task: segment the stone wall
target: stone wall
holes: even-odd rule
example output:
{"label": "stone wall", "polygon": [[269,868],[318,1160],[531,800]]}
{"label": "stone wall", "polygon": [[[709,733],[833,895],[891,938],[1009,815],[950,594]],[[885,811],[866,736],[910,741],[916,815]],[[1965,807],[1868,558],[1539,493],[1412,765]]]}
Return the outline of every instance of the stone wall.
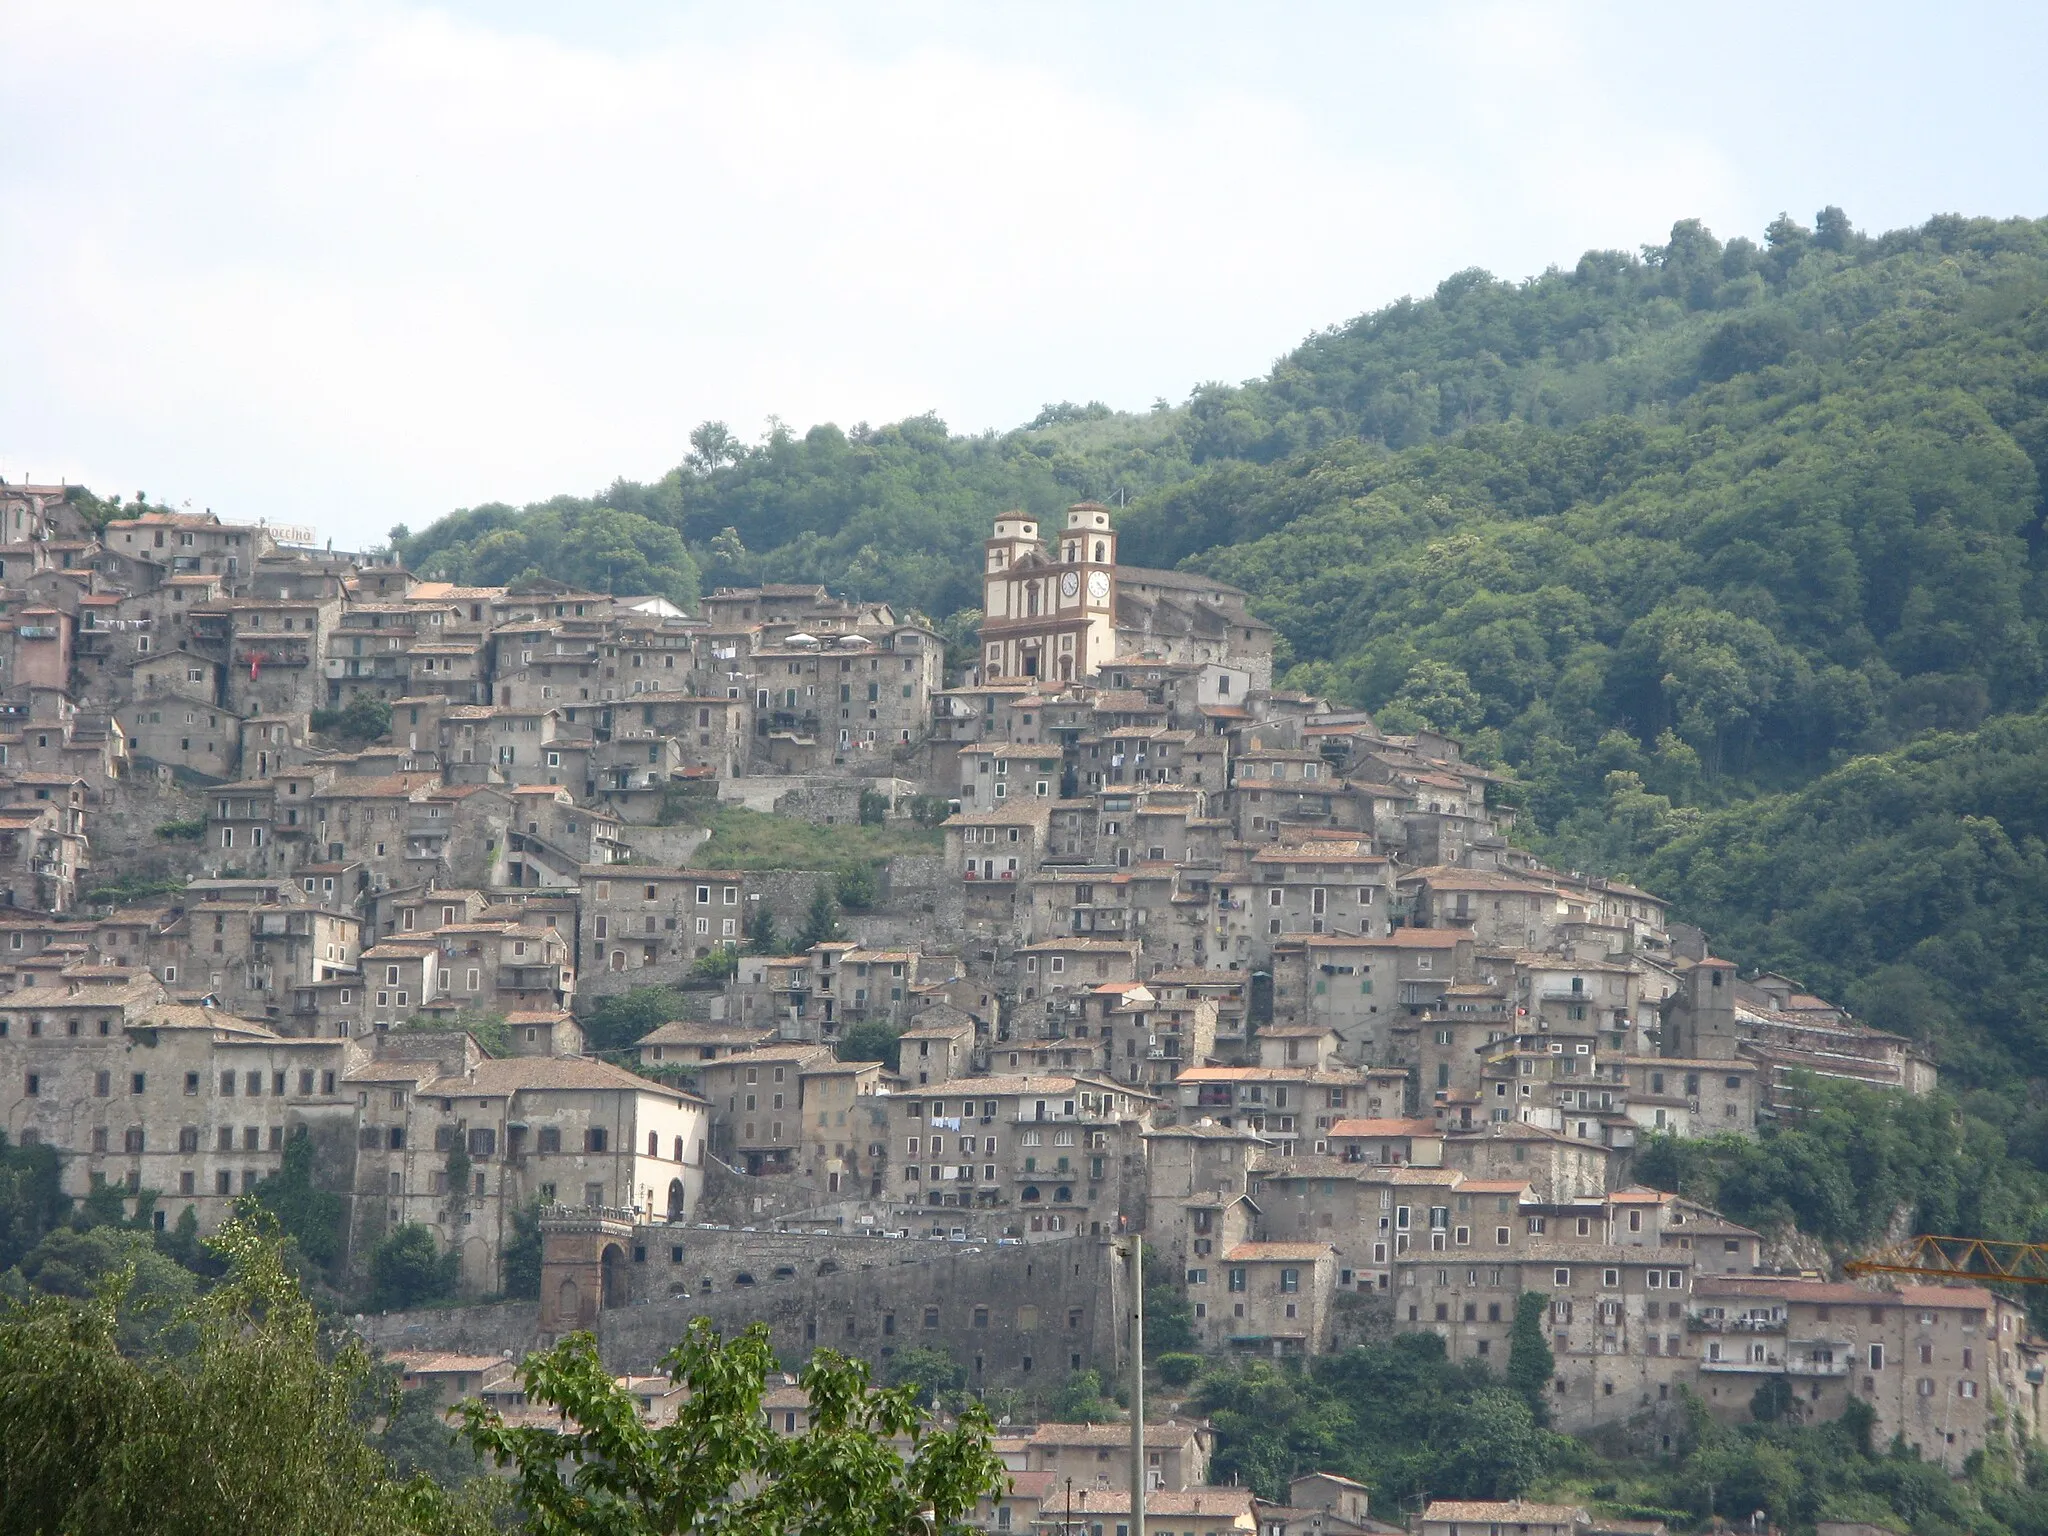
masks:
{"label": "stone wall", "polygon": [[522,1356],[539,1344],[538,1303],[528,1300],[472,1306],[375,1314],[356,1314],[348,1324],[374,1350],[426,1350]]}
{"label": "stone wall", "polygon": [[686,866],[689,860],[710,837],[709,831],[702,828],[678,825],[674,826],[628,825],[623,830],[623,838],[633,851],[634,860],[651,865],[677,867]]}
{"label": "stone wall", "polygon": [[691,1318],[705,1315],[727,1333],[764,1320],[780,1357],[799,1362],[821,1345],[864,1357],[879,1369],[898,1351],[921,1346],[946,1348],[967,1372],[968,1386],[1051,1392],[1076,1365],[1112,1371],[1122,1356],[1119,1322],[1125,1305],[1125,1287],[1109,1241],[1085,1238],[1015,1247],[881,1236],[820,1236],[683,1227],[639,1229],[628,1271],[633,1301],[600,1314],[598,1335],[606,1362],[616,1370],[647,1369],[678,1340]]}
{"label": "stone wall", "polygon": [[[772,1344],[785,1363],[796,1365],[821,1345],[865,1358],[880,1372],[894,1353],[916,1347],[943,1347],[966,1370],[968,1386],[1049,1395],[1075,1367],[1116,1371],[1125,1354],[1122,1321],[1128,1302],[1124,1270],[1108,1240],[1080,1238],[1015,1247],[881,1236],[827,1236],[691,1226],[635,1228],[625,1263],[629,1302],[599,1311],[596,1331],[603,1359],[614,1372],[650,1370],[681,1337],[692,1319],[704,1315],[729,1336],[760,1320],[770,1326]],[[541,1334],[535,1301],[357,1316],[351,1326],[376,1350],[426,1349],[520,1356],[552,1341]]]}
{"label": "stone wall", "polygon": [[917,793],[916,784],[909,779],[890,777],[810,776],[756,775],[719,780],[718,797],[722,802],[742,805],[749,809],[799,819],[817,825],[850,825],[858,823],[862,793],[870,790],[888,797],[893,807],[904,804]]}
{"label": "stone wall", "polygon": [[123,780],[108,786],[88,808],[86,829],[91,845],[92,867],[81,883],[86,888],[127,878],[185,878],[204,870],[209,851],[203,841],[167,841],[156,836],[155,827],[166,822],[206,818],[209,800],[205,789],[180,783],[151,769],[136,768]]}

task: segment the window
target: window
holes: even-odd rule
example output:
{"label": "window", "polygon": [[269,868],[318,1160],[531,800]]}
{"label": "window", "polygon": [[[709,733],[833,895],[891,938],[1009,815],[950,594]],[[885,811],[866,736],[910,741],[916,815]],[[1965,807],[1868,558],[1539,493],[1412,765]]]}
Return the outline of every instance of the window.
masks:
{"label": "window", "polygon": [[606,1128],[593,1126],[586,1129],[586,1151],[590,1153],[601,1153],[607,1150],[608,1133]]}

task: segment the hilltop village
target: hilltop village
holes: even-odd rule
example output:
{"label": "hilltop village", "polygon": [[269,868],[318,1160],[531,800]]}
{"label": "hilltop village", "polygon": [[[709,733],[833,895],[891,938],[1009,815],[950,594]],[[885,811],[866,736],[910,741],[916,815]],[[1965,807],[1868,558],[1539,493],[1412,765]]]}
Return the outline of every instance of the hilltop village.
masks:
{"label": "hilltop village", "polygon": [[[1542,1293],[1559,1427],[1628,1426],[1669,1447],[1682,1388],[1732,1418],[1771,1380],[1823,1416],[1861,1398],[1877,1426],[1953,1470],[1995,1433],[1994,1396],[2034,1431],[2044,1358],[2018,1306],[1978,1289],[1829,1284],[1717,1212],[1632,1176],[1644,1136],[1754,1135],[1817,1075],[1924,1094],[1933,1065],[1782,975],[1743,975],[1645,889],[1543,865],[1511,841],[1513,785],[1440,734],[1388,735],[1365,713],[1273,687],[1273,631],[1220,581],[1120,564],[1107,508],[994,520],[977,649],[955,659],[927,619],[800,584],[714,592],[697,605],[532,583],[465,588],[211,516],[152,512],[90,526],[64,487],[0,486],[0,1109],[9,1141],[57,1148],[69,1194],[111,1188],[209,1231],[306,1136],[320,1183],[345,1198],[351,1263],[406,1225],[458,1256],[465,1296],[499,1298],[518,1214],[539,1206],[546,1245],[540,1299],[362,1325],[453,1394],[504,1384],[503,1352],[589,1326],[622,1369],[652,1361],[689,1316],[768,1317],[791,1349],[822,1342],[879,1360],[917,1344],[948,1349],[975,1387],[1041,1384],[1118,1361],[1121,1284],[1109,1240],[1141,1231],[1180,1291],[1201,1350],[1309,1357],[1384,1330],[1436,1332],[1452,1357],[1504,1365],[1522,1294]],[[886,859],[855,904],[841,868],[727,867],[703,809],[743,806],[828,829],[925,827],[923,850]],[[1017,1484],[989,1528],[1027,1528],[1081,1462],[1097,1515],[1115,1505],[1114,1431],[1052,1425],[1007,1447]],[[1205,1479],[1207,1430],[1169,1421],[1152,1462],[1191,1530],[1291,1527]],[[603,1001],[652,984],[681,988],[691,1009],[621,1049],[592,1050],[585,1023]],[[1373,1529],[1355,1485],[1297,1489],[1328,1531]],[[894,1066],[843,1049],[878,1022],[897,1034]],[[822,908],[837,934],[789,954],[777,943]],[[343,743],[336,724],[389,709],[380,738]]]}

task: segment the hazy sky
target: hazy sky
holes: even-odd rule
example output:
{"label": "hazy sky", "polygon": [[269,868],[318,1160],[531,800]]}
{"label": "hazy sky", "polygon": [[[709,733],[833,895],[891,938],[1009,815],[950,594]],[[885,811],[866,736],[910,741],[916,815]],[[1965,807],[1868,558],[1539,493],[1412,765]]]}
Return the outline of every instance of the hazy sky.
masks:
{"label": "hazy sky", "polygon": [[1474,265],[1521,277],[1595,247],[1658,242],[1675,219],[1698,215],[1725,237],[1834,201],[1872,231],[1940,213],[2048,214],[2048,11],[2037,5],[1632,5],[766,4],[278,3],[9,0],[0,5],[0,471],[316,526],[346,547],[461,505],[596,490],[617,475],[650,479],[680,460],[689,427],[713,416],[754,438],[772,412],[798,427],[937,411],[958,431],[1016,425],[1059,398],[1141,408],[1209,379],[1256,375],[1303,336]]}

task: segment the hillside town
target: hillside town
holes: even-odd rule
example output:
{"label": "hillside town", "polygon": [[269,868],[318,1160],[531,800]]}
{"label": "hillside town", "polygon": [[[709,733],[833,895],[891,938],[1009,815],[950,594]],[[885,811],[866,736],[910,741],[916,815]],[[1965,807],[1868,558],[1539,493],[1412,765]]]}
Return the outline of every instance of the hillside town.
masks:
{"label": "hillside town", "polygon": [[[210,1232],[307,1137],[322,1184],[346,1199],[351,1262],[412,1225],[457,1259],[464,1298],[500,1299],[518,1218],[538,1209],[546,1247],[539,1301],[436,1323],[364,1321],[419,1383],[464,1396],[514,1393],[506,1354],[591,1327],[619,1369],[646,1369],[684,1317],[770,1318],[779,1338],[884,1359],[915,1344],[948,1350],[976,1389],[1041,1385],[1122,1360],[1113,1240],[1137,1232],[1174,1277],[1201,1352],[1304,1359],[1387,1333],[1434,1332],[1451,1358],[1503,1366],[1523,1295],[1542,1293],[1556,1427],[1623,1430],[1668,1451],[1685,1395],[1734,1420],[1770,1382],[1820,1417],[1866,1402],[1876,1431],[1953,1470],[2001,1434],[2035,1432],[2048,1353],[2016,1303],[1976,1287],[1846,1285],[1634,1167],[1648,1137],[1744,1136],[1799,1112],[1814,1077],[1925,1095],[1936,1070],[1910,1040],[1869,1027],[1787,975],[1743,974],[1647,889],[1544,864],[1512,840],[1516,784],[1444,734],[1382,732],[1368,713],[1274,686],[1274,632],[1222,581],[1121,564],[1109,508],[1003,514],[985,544],[980,635],[963,654],[925,617],[802,584],[713,591],[691,613],[665,598],[574,590],[551,580],[466,588],[208,514],[149,512],[92,526],[64,486],[1,485],[0,528],[0,1124],[12,1144],[55,1147],[70,1195],[115,1189],[162,1227],[189,1211]],[[1330,1472],[1297,1480],[1285,1507],[1207,1481],[1210,1430],[1173,1418],[1146,1427],[1160,1526],[1262,1533],[1378,1531],[1361,1488]],[[1046,1423],[1000,1442],[1012,1491],[983,1510],[988,1530],[1068,1530],[1056,1500],[1082,1489],[1082,1524],[1100,1532],[1127,1499],[1114,1429]],[[728,864],[707,810],[762,811],[821,829],[899,828],[924,840],[880,862],[863,905],[839,899],[843,869]],[[1604,1530],[1572,1507],[1433,1504],[1424,1536]],[[619,1050],[589,1045],[592,1010],[648,985],[676,988],[688,1010]],[[799,948],[760,942],[824,906],[836,935]],[[381,737],[346,741],[335,722],[389,710]],[[879,1024],[893,1037],[893,1062],[847,1049]],[[797,1432],[802,1394],[769,1405]]]}

